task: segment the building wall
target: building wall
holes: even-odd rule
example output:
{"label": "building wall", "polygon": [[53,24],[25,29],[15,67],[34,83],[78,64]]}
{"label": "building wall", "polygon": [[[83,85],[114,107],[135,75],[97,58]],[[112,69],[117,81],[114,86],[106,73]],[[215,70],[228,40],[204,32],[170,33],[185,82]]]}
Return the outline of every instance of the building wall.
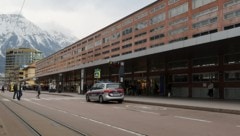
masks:
{"label": "building wall", "polygon": [[[239,62],[238,62],[240,51],[237,44],[239,42],[236,37],[240,36],[239,32],[240,20],[240,2],[236,0],[159,0],[140,10],[88,36],[65,48],[38,62],[36,66],[36,73],[37,77],[45,78],[47,83],[49,77],[58,82],[63,81],[63,84],[56,85],[61,87],[64,86],[79,85],[79,81],[82,80],[89,85],[95,82],[93,74],[95,68],[102,67],[103,71],[103,78],[114,81],[118,81],[118,71],[114,68],[109,66],[107,62],[116,61],[125,61],[125,80],[130,84],[137,84],[142,87],[142,93],[148,94],[159,94],[154,89],[154,84],[159,83],[162,88],[163,92],[159,91],[161,95],[165,95],[167,86],[169,83],[173,85],[172,90],[173,96],[182,97],[196,97],[207,98],[207,87],[202,85],[214,80],[216,87],[214,94],[214,98],[232,98],[234,93],[240,94],[240,92],[231,88],[240,88],[238,76],[239,70]],[[78,79],[72,72],[81,70],[84,69],[85,78]],[[234,75],[235,81],[228,82],[230,75]],[[197,45],[201,45],[201,47],[194,47]],[[232,38],[232,41],[227,39]],[[59,76],[60,72],[62,76]]]}
{"label": "building wall", "polygon": [[94,33],[44,59],[37,63],[37,75],[40,76],[46,74],[56,73],[57,72],[70,70],[79,65],[85,64],[100,60],[107,60],[149,49],[159,46],[167,46],[171,43],[213,33],[227,29],[238,27],[240,22],[240,5],[238,1],[234,0],[164,0],[160,0],[148,6]]}

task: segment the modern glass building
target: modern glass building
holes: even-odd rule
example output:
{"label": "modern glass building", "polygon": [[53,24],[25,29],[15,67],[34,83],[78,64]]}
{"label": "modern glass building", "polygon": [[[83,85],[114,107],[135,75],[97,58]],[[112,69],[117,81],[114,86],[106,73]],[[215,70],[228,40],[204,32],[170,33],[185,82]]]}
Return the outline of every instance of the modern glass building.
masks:
{"label": "modern glass building", "polygon": [[[168,87],[171,86],[172,96],[179,97],[208,98],[208,91],[207,87],[211,80],[214,84],[214,98],[227,99],[240,99],[240,27],[240,0],[157,0],[157,1],[121,19],[61,50],[36,63],[36,74],[39,80],[46,85],[53,84],[61,91],[72,91],[82,93],[86,90],[86,86],[90,86],[95,82],[101,80],[108,80],[112,81],[123,82],[127,95],[159,95],[166,96]],[[97,78],[93,75],[96,70],[100,70],[100,74]],[[134,86],[136,92],[131,92]]]}
{"label": "modern glass building", "polygon": [[30,64],[43,58],[42,54],[43,53],[35,49],[29,48],[15,48],[13,49],[7,49],[6,54],[6,60],[5,71],[5,75],[6,79],[12,78],[14,76],[19,75],[19,74],[15,72],[20,70],[19,69],[24,67],[26,65]]}

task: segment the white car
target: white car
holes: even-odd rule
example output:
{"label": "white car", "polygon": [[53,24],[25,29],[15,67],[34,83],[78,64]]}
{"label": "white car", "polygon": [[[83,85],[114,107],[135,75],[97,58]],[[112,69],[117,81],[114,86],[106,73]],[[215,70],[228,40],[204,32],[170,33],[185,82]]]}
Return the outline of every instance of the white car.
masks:
{"label": "white car", "polygon": [[121,85],[120,83],[115,83],[109,82],[111,83],[97,83],[93,85],[91,89],[87,91],[86,96],[86,100],[87,102],[94,101],[99,101],[101,103],[108,101],[117,101],[118,103],[122,103],[124,99],[124,90]]}

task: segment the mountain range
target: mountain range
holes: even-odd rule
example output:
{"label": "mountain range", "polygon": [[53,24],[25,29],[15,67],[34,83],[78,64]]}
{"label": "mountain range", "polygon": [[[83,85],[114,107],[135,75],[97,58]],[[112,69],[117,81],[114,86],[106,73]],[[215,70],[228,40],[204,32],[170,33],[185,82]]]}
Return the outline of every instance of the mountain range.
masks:
{"label": "mountain range", "polygon": [[78,40],[76,37],[63,34],[63,33],[55,31],[47,31],[43,30],[30,21],[25,18],[25,17],[21,15],[11,14],[0,14],[0,73],[3,73],[5,68],[5,53],[8,48],[17,48],[22,47],[33,48],[38,50],[42,52],[44,56],[48,56],[61,49],[69,45],[70,45]]}

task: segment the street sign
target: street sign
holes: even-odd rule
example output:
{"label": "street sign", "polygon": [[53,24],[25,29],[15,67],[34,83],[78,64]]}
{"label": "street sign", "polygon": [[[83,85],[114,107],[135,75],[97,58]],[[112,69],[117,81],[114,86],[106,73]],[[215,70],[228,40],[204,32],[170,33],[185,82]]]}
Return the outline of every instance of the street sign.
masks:
{"label": "street sign", "polygon": [[95,69],[94,72],[94,78],[99,79],[100,79],[101,75],[101,69]]}

